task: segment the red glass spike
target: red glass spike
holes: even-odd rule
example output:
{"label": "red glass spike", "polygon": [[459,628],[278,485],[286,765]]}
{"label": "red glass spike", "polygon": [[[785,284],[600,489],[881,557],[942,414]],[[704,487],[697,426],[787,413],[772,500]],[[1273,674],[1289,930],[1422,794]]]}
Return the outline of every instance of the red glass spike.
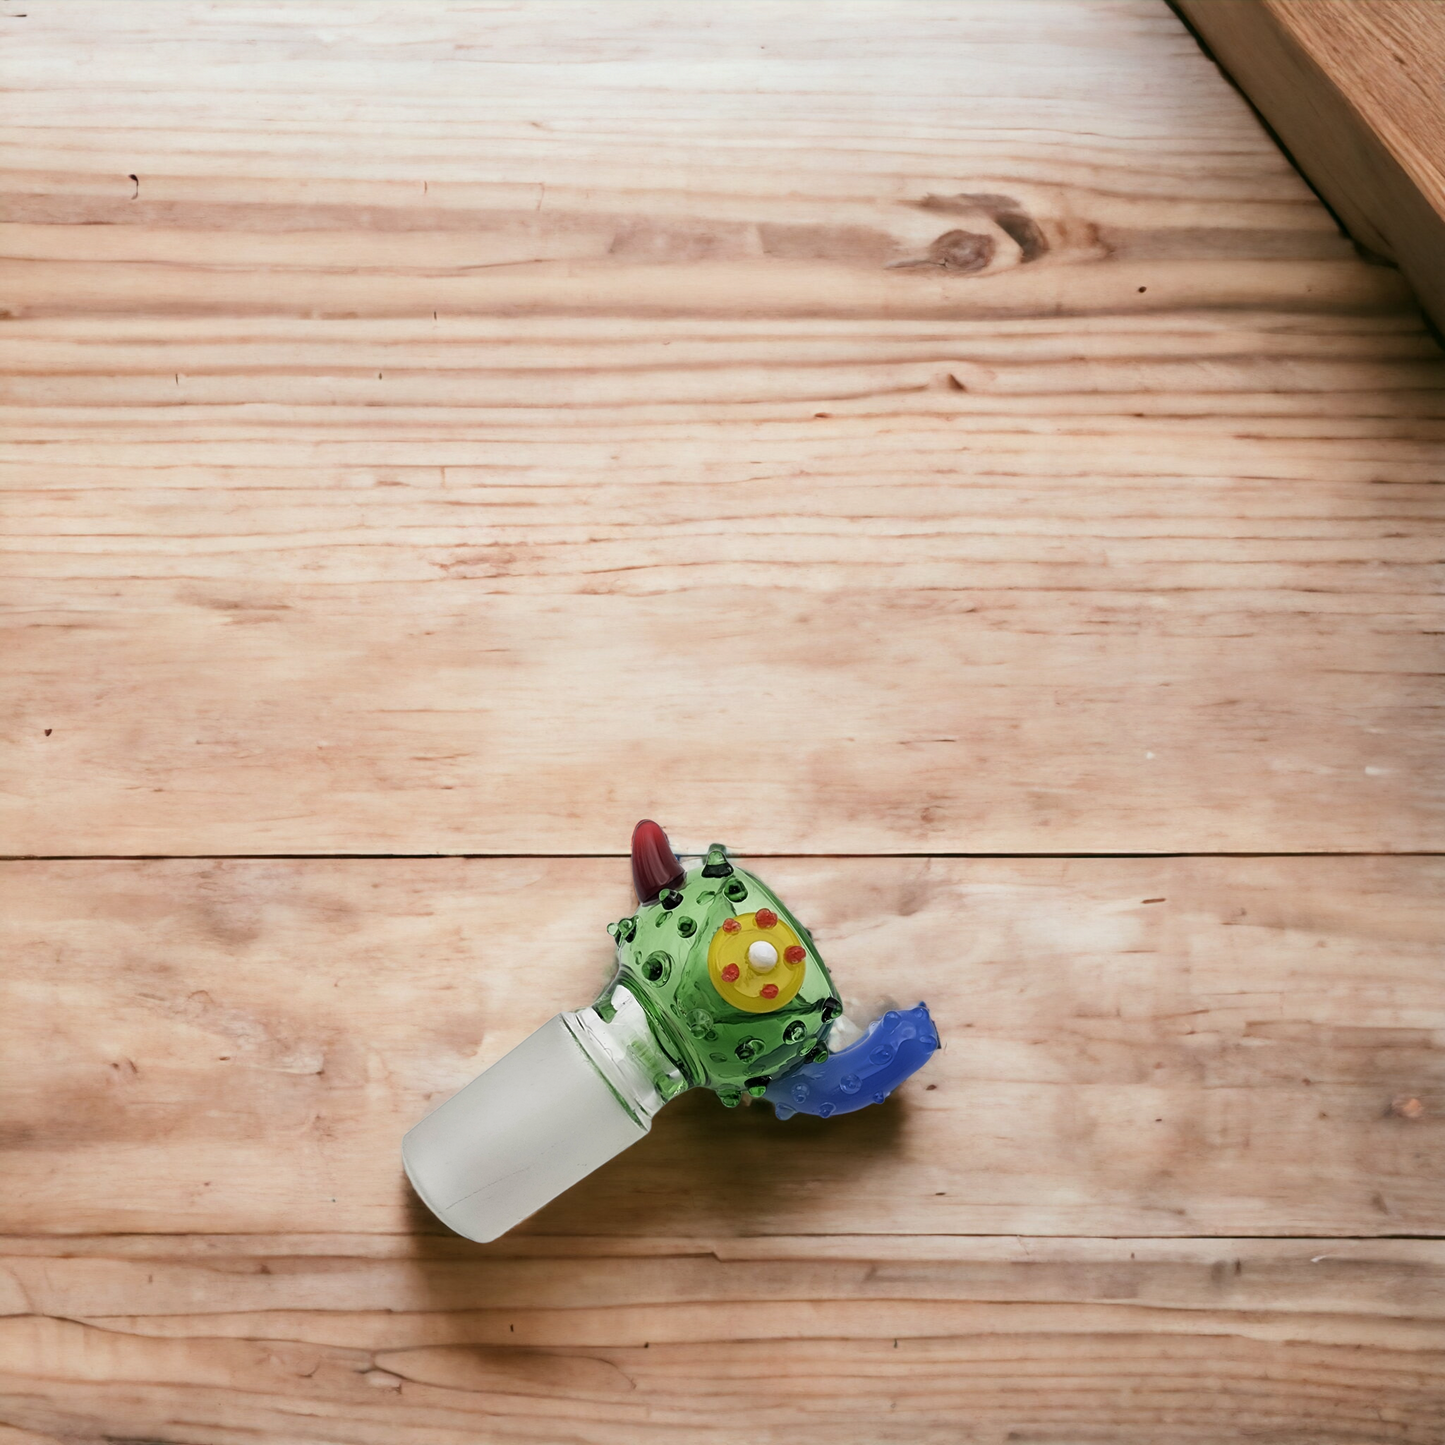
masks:
{"label": "red glass spike", "polygon": [[771,1000],[777,997],[779,992],[778,986],[774,984],[766,984],[760,990],[760,996],[765,999]]}
{"label": "red glass spike", "polygon": [[784,950],[784,957],[787,962],[791,964],[801,963],[806,956],[806,950],[800,945],[791,945]]}
{"label": "red glass spike", "polygon": [[761,908],[756,911],[755,922],[758,929],[763,930],[771,929],[777,924],[778,920],[776,913],[767,908]]}
{"label": "red glass spike", "polygon": [[634,887],[640,902],[645,904],[653,900],[666,888],[679,887],[684,881],[685,871],[678,861],[662,828],[654,821],[645,819],[636,824],[631,843],[631,862]]}
{"label": "red glass spike", "polygon": [[730,983],[736,982],[740,975],[740,970],[738,965],[729,963],[721,969],[721,976],[723,980]]}
{"label": "red glass spike", "polygon": [[729,917],[723,921],[722,927],[724,932],[730,934],[734,934],[740,931],[741,925],[739,921],[734,917]]}

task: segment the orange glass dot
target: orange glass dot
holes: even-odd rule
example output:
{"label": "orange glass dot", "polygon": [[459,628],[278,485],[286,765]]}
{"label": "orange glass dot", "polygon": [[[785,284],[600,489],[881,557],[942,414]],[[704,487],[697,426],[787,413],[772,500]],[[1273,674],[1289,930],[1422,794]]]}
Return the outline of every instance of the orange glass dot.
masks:
{"label": "orange glass dot", "polygon": [[740,975],[740,968],[735,964],[728,964],[721,969],[721,976],[723,980],[729,983],[736,982]]}
{"label": "orange glass dot", "polygon": [[784,957],[789,964],[797,964],[802,962],[806,955],[805,949],[800,945],[795,944],[785,948]]}
{"label": "orange glass dot", "polygon": [[729,917],[723,921],[722,928],[725,933],[732,934],[739,932],[741,927],[740,921],[733,917]]}
{"label": "orange glass dot", "polygon": [[756,926],[760,929],[771,929],[777,924],[778,920],[776,913],[766,908],[762,908],[756,911],[755,918]]}
{"label": "orange glass dot", "polygon": [[765,999],[773,999],[777,997],[779,990],[777,985],[769,983],[763,986],[760,990],[760,996]]}

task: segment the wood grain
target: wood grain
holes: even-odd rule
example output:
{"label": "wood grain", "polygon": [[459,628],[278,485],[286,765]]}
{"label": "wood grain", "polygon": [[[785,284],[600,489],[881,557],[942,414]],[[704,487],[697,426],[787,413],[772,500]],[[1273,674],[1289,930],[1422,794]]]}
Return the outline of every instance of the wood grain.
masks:
{"label": "wood grain", "polygon": [[839,1442],[843,1445],[1085,1440],[1150,1445],[1259,1438],[1286,1445],[1434,1445],[1445,1422],[1445,1246],[1438,1241],[838,1238],[616,1240],[522,1239],[481,1247],[454,1240],[302,1235],[210,1238],[149,1235],[67,1239],[63,1252],[38,1240],[0,1241],[6,1291],[0,1301],[0,1380],[18,1379],[23,1392],[9,1408],[22,1442],[281,1439],[344,1442],[502,1440]]}
{"label": "wood grain", "polygon": [[1032,4],[1026,40],[1009,5],[890,7],[733,6],[708,19],[672,4],[308,9],[38,3],[5,24],[0,154],[4,511],[3,837],[11,854],[617,853],[640,812],[704,825],[753,852],[1411,851],[1442,846],[1438,769],[1442,362],[1395,275],[1365,264],[1163,6]]}
{"label": "wood grain", "polygon": [[[521,1227],[534,1234],[1406,1234],[1441,1232],[1445,1154],[1433,1144],[1445,1118],[1439,991],[1442,860],[772,860],[767,873],[810,924],[845,993],[868,1018],[883,999],[930,1002],[946,1049],[889,1105],[835,1121],[775,1120],[769,1108],[726,1111],[708,1094],[689,1095],[660,1115],[650,1136]],[[15,961],[1,1015],[7,1178],[0,1228],[10,1233],[403,1231],[416,1220],[397,1145],[409,1125],[556,1011],[590,1002],[608,977],[611,947],[601,923],[628,908],[626,864],[612,860],[264,860],[8,864],[3,870],[3,955]]]}
{"label": "wood grain", "polygon": [[1361,244],[1379,256],[1399,264],[1438,325],[1445,326],[1445,9],[1430,0],[1370,0],[1366,3],[1341,3],[1337,0],[1176,0],[1177,6],[1269,122],[1304,171]]}
{"label": "wood grain", "polygon": [[[639,1441],[821,1445],[1435,1445],[1445,1434],[1441,862],[1440,845],[1442,359],[1398,274],[1366,264],[1166,7],[1131,0],[941,3],[203,4],[28,0],[0,14],[0,850],[0,917],[0,1445],[627,1445]],[[494,1246],[451,1238],[405,1189],[398,1140],[414,1119],[558,1009],[590,1000],[609,968],[604,922],[631,906],[621,851],[642,812],[694,847],[718,837],[749,852],[813,926],[853,1008],[928,998],[946,1049],[885,1106],[826,1123],[684,1097],[641,1143]]]}

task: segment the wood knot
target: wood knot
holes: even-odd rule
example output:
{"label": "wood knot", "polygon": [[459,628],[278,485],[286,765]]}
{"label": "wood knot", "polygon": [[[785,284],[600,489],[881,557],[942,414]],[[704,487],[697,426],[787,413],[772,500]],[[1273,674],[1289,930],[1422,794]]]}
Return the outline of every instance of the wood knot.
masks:
{"label": "wood knot", "polygon": [[944,233],[931,243],[927,258],[934,264],[953,271],[972,272],[984,269],[994,257],[995,241],[991,235],[956,229]]}

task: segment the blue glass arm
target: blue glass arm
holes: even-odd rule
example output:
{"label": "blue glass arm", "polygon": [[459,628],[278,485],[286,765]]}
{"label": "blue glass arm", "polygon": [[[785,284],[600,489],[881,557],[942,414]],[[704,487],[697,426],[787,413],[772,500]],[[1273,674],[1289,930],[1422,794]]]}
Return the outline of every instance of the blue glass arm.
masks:
{"label": "blue glass arm", "polygon": [[923,1066],[939,1044],[938,1034],[924,1002],[909,1010],[891,1010],[878,1018],[856,1042],[816,1063],[806,1063],[771,1082],[763,1095],[773,1103],[780,1120],[801,1112],[825,1118],[882,1102],[895,1087]]}

